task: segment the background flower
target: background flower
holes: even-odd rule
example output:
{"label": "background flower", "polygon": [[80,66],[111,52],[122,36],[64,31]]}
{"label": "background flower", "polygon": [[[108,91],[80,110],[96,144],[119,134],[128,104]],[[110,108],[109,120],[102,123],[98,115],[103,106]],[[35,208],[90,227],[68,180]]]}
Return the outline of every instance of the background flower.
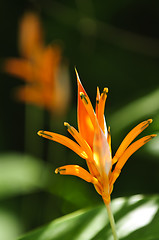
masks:
{"label": "background flower", "polygon": [[20,87],[15,91],[16,98],[22,101],[46,108],[48,110],[57,114],[60,114],[65,112],[68,106],[70,98],[70,86],[68,72],[68,67],[66,63],[62,60],[61,48],[57,45],[50,45],[46,47],[44,45],[42,29],[39,17],[35,13],[31,12],[26,12],[20,21],[19,28],[19,51],[22,58],[10,58],[5,61],[4,66],[4,70],[8,73],[21,79],[25,81],[28,84],[26,86]]}

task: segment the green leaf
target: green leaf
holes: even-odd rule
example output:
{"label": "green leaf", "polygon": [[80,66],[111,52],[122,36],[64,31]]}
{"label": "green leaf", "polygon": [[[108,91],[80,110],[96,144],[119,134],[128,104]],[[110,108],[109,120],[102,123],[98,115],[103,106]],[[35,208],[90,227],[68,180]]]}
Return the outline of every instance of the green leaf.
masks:
{"label": "green leaf", "polygon": [[[72,239],[79,240],[89,239],[94,240],[104,240],[102,239],[113,240],[112,235],[109,223],[105,206],[101,205],[93,208],[79,211],[60,218],[51,222],[49,224],[31,232],[18,239],[21,240],[59,240],[63,239],[68,240]],[[127,240],[157,240],[158,238],[159,209],[159,196],[145,197],[141,195],[138,195],[127,198],[119,198],[112,201],[112,209],[116,222],[117,233],[120,239]]]}
{"label": "green leaf", "polygon": [[[98,194],[97,197],[93,197],[94,196],[94,189],[92,185],[91,187],[92,191],[90,191],[90,184],[85,184],[84,181],[79,181],[79,179],[74,177],[59,176],[54,173],[55,167],[48,164],[47,165],[40,160],[31,156],[18,153],[11,153],[9,154],[0,154],[0,200],[10,197],[25,194],[31,193],[40,189],[46,191],[51,194],[55,195],[65,200],[64,203],[67,204],[63,206],[67,211],[63,210],[66,213],[70,212],[70,209],[66,209],[69,205],[71,208],[71,212],[84,206],[90,206],[90,202],[92,198],[93,198],[92,204],[98,202]],[[65,188],[62,187],[65,181]],[[84,194],[81,197],[81,192]],[[74,191],[71,190],[74,189]]]}
{"label": "green leaf", "polygon": [[151,159],[152,157],[152,156],[157,158],[154,158],[159,161],[159,157],[158,159],[159,155],[159,132],[157,132],[157,136],[154,140],[154,141],[151,142],[150,140],[150,142],[146,147],[146,153],[151,154]]}
{"label": "green leaf", "polygon": [[158,113],[159,107],[159,89],[158,89],[153,92],[128,104],[121,109],[112,114],[109,120],[111,127],[116,134],[119,134],[122,130],[130,125],[134,122],[139,120],[140,119],[146,120],[146,118],[150,118],[156,113]]}
{"label": "green leaf", "polygon": [[16,238],[22,232],[23,228],[21,221],[20,221],[14,212],[8,211],[10,210],[3,208],[5,207],[0,207],[0,239],[7,240],[12,240]]}
{"label": "green leaf", "polygon": [[0,199],[10,196],[25,193],[31,192],[32,191],[43,186],[45,181],[44,172],[44,167],[42,162],[41,161],[30,156],[25,155],[16,153],[11,153],[13,154],[1,154],[0,157]]}

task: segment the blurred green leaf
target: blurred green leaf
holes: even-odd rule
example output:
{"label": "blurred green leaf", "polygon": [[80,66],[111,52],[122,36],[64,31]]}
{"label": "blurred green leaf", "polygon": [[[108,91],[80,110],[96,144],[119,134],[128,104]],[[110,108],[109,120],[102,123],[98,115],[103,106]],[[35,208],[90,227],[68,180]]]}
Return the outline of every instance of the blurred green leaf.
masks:
{"label": "blurred green leaf", "polygon": [[159,131],[157,134],[157,138],[156,136],[152,142],[150,140],[150,142],[146,147],[146,152],[150,154],[151,154],[156,157],[156,160],[159,160],[158,155],[159,157]]}
{"label": "blurred green leaf", "polygon": [[143,118],[143,120],[145,120],[144,118],[151,118],[154,114],[159,112],[159,89],[156,90],[148,95],[138,99],[133,102],[126,105],[126,106],[112,114],[110,118],[109,117],[109,121],[114,132],[117,134],[123,130],[125,128],[134,122],[138,120]]}
{"label": "blurred green leaf", "polygon": [[[108,220],[106,210],[104,205],[89,209],[78,211],[53,221],[47,225],[31,232],[18,239],[21,240],[52,240],[50,239],[59,240],[63,239],[68,240],[72,239],[81,240],[85,239],[104,240],[102,239],[112,240],[112,236],[111,231]],[[154,240],[158,239],[159,206],[159,196],[155,196],[145,197],[141,195],[137,195],[127,198],[119,198],[113,201],[112,202],[112,209],[115,217],[118,236],[119,236],[119,239],[136,240]]]}
{"label": "blurred green leaf", "polygon": [[8,210],[1,207],[0,210],[0,239],[7,240],[12,240],[16,238],[22,231],[22,227],[23,229],[20,219],[14,214],[16,213],[11,212]]}
{"label": "blurred green leaf", "polygon": [[40,160],[36,159],[33,157],[21,154],[15,153],[9,154],[1,154],[0,157],[0,199],[10,196],[25,193],[27,193],[32,191],[43,186],[45,181],[44,172],[44,165]]}
{"label": "blurred green leaf", "polygon": [[58,196],[59,198],[64,200],[62,208],[63,213],[68,213],[88,206],[97,204],[100,202],[100,198],[98,194],[96,194],[93,184],[87,183],[76,177],[72,176],[63,176],[52,174],[51,178],[50,176],[50,181],[48,181],[47,190],[48,191],[55,196]]}
{"label": "blurred green leaf", "polygon": [[[73,177],[59,176],[54,173],[54,167],[48,164],[44,164],[40,159],[35,158],[31,156],[18,153],[11,153],[9,154],[1,154],[0,157],[0,200],[9,197],[15,196],[21,194],[26,194],[35,191],[39,189],[48,192],[65,200],[66,208],[68,208],[68,205],[73,207],[70,209],[73,211],[84,206],[90,205],[90,201],[94,195],[94,190],[93,186],[89,184],[85,184],[85,182],[81,181],[77,178]],[[95,194],[96,197],[93,198],[92,204],[97,203],[98,199],[98,195]],[[66,213],[70,210],[64,211]]]}

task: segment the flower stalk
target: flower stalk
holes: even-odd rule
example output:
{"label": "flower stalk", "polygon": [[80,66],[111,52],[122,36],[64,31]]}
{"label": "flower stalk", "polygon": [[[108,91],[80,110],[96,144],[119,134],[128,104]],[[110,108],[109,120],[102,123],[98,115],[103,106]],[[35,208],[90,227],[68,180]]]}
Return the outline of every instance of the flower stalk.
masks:
{"label": "flower stalk", "polygon": [[106,208],[107,210],[108,216],[110,223],[110,227],[111,225],[112,232],[114,239],[114,240],[118,240],[116,229],[114,217],[112,213],[111,207],[110,203],[108,204],[105,203]]}

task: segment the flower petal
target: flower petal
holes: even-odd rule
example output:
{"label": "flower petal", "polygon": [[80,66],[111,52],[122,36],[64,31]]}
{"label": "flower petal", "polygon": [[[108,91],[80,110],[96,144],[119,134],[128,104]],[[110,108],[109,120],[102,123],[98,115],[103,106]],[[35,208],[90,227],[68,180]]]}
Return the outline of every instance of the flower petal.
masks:
{"label": "flower petal", "polygon": [[89,97],[82,92],[80,92],[80,96],[84,106],[87,111],[87,112],[89,115],[91,121],[93,125],[94,126],[95,126],[96,118],[95,112],[94,111],[90,100]]}
{"label": "flower petal", "polygon": [[97,87],[97,91],[96,102],[96,106],[95,110],[97,118],[98,118],[98,106],[100,98],[100,94],[99,87]]}
{"label": "flower petal", "polygon": [[[32,103],[37,105],[40,106],[44,107],[46,104],[46,102],[50,102],[48,101],[52,99],[45,99],[45,97],[42,91],[43,91],[43,89],[33,86],[27,85],[29,86],[21,87],[17,88],[15,92],[15,97],[19,100],[29,103]],[[47,94],[47,98],[49,97]]]}
{"label": "flower petal", "polygon": [[111,147],[111,139],[110,126],[108,128],[108,132],[107,141],[109,145],[110,151],[111,152],[112,152]]}
{"label": "flower petal", "polygon": [[26,58],[30,58],[35,50],[42,46],[43,46],[43,33],[41,25],[40,20],[37,15],[31,12],[27,12],[23,17],[21,20],[19,28],[19,48],[21,55],[22,55]]}
{"label": "flower petal", "polygon": [[101,175],[104,176],[106,174],[108,176],[112,165],[112,161],[111,154],[110,150],[109,145],[105,136],[103,132],[100,128],[98,124],[97,127],[95,129],[94,139],[93,146],[93,153],[95,162]]}
{"label": "flower petal", "polygon": [[98,180],[94,177],[87,171],[83,168],[77,165],[68,165],[60,167],[55,170],[55,173],[58,174],[58,173],[62,175],[73,175],[78,177],[88,182],[90,182],[94,184],[97,184],[98,186]]}
{"label": "flower petal", "polygon": [[43,137],[57,142],[69,148],[79,155],[81,157],[85,159],[89,158],[88,157],[87,155],[82,149],[79,145],[70,139],[66,137],[59,134],[54,133],[47,131],[40,130],[39,132],[38,130],[38,135]]}
{"label": "flower petal", "polygon": [[98,112],[97,116],[99,124],[102,130],[106,135],[107,137],[107,129],[104,115],[105,105],[106,100],[107,98],[108,88],[104,88],[104,89],[99,100],[98,107]]}
{"label": "flower petal", "polygon": [[80,133],[73,127],[67,123],[65,122],[64,124],[67,128],[68,131],[74,138],[85,152],[87,154],[88,158],[86,160],[88,168],[90,172],[93,176],[98,177],[99,175],[99,173],[96,167],[93,156],[93,153],[90,147],[87,142],[83,139]]}
{"label": "flower petal", "polygon": [[110,183],[112,186],[118,177],[121,171],[121,170],[125,164],[126,162],[132,154],[136,151],[146,143],[156,136],[156,134],[151,134],[153,135],[149,135],[142,138],[136,141],[130,145],[120,157],[117,163],[113,172],[112,173],[110,180]]}
{"label": "flower petal", "polygon": [[28,60],[20,60],[15,58],[11,58],[7,60],[4,63],[4,70],[10,74],[12,74],[29,82],[32,81],[33,77],[32,79],[32,73],[33,75],[32,71],[32,69],[33,71],[32,66]]}
{"label": "flower petal", "polygon": [[42,84],[47,85],[45,84],[50,84],[50,87],[54,89],[55,87],[55,80],[57,76],[57,72],[59,68],[61,59],[61,51],[59,47],[57,46],[53,46],[49,45],[44,49],[40,51],[40,48],[38,52],[36,52],[38,53],[33,55],[37,58],[35,58],[35,62],[37,66],[34,67],[37,67],[37,78],[39,82],[40,80]]}
{"label": "flower petal", "polygon": [[74,127],[69,124],[65,122],[64,121],[64,126],[66,126],[69,133],[71,134],[81,147],[86,153],[90,159],[91,161],[93,158],[93,156],[92,151],[90,147],[87,142],[83,139],[81,135]]}
{"label": "flower petal", "polygon": [[122,154],[123,154],[126,149],[130,144],[144,129],[148,127],[151,122],[152,124],[152,119],[148,119],[147,121],[144,121],[139,124],[129,132],[120,145],[114,157],[113,158],[113,164],[118,161],[118,160]]}
{"label": "flower petal", "polygon": [[[79,76],[76,69],[75,68],[77,78],[78,88],[78,111],[77,109],[78,117],[78,127],[79,131],[82,136],[90,146],[92,149],[93,147],[94,127],[94,122],[92,122],[95,116],[92,106],[86,92],[85,91],[80,81]],[[87,107],[85,106],[88,105]]]}

